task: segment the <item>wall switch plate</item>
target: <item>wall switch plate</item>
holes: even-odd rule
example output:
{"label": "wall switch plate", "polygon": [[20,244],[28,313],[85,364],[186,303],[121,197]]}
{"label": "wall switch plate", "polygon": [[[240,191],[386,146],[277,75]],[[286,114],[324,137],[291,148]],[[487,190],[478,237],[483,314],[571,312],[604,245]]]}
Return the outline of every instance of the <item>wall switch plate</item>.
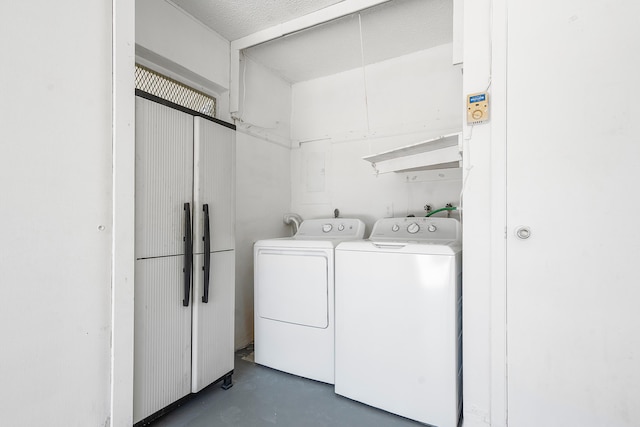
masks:
{"label": "wall switch plate", "polygon": [[385,206],[385,217],[388,218],[392,218],[394,215],[393,204],[392,202],[388,202]]}
{"label": "wall switch plate", "polygon": [[489,101],[487,92],[484,92],[467,95],[467,124],[472,125],[485,122],[489,120]]}

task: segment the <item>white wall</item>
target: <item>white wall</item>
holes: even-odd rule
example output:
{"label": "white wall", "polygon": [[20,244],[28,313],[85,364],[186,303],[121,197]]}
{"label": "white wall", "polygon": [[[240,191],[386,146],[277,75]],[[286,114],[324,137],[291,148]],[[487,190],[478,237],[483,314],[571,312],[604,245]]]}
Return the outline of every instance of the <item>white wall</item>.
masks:
{"label": "white wall", "polygon": [[241,56],[241,74],[242,82],[241,89],[240,110],[236,117],[236,122],[239,130],[267,141],[271,141],[289,147],[291,135],[291,85],[265,67],[246,56]]}
{"label": "white wall", "polygon": [[291,198],[290,157],[291,86],[266,68],[245,57],[241,68],[243,78],[241,108],[237,122],[237,167],[236,274],[236,329],[235,342],[236,348],[241,348],[253,340],[254,289],[253,284],[253,244],[259,239],[288,236],[292,230],[283,223],[283,215],[289,211]]}
{"label": "white wall", "polygon": [[50,425],[63,426],[104,426],[109,424],[110,404],[111,255],[112,221],[112,53],[111,49],[112,1],[89,2],[66,0],[54,2],[37,0],[33,2],[8,2],[3,5],[4,22],[0,27],[0,53],[4,59],[0,72],[3,85],[0,107],[0,241],[0,314],[0,339],[2,343],[0,370],[0,410],[3,425],[22,426]]}
{"label": "white wall", "polygon": [[254,305],[253,298],[254,293],[253,282],[253,244],[260,239],[290,235],[290,228],[283,223],[283,214],[289,211],[290,203],[290,149],[238,131],[236,140],[237,148],[237,176],[236,259],[236,287],[235,346],[240,349],[253,340],[254,327],[253,322]]}
{"label": "white wall", "polygon": [[145,65],[149,65],[156,70],[196,88],[215,95],[218,99],[218,118],[229,121],[229,65],[230,45],[228,41],[171,3],[164,0],[136,0],[136,48],[137,60]]}
{"label": "white wall", "polygon": [[[441,177],[433,173],[413,179],[417,175],[391,174],[375,176],[370,163],[363,161],[361,157],[461,130],[461,105],[462,76],[459,68],[452,66],[452,45],[448,44],[368,66],[364,70],[358,69],[293,85],[292,139],[295,147],[292,152],[292,210],[301,214],[304,218],[332,216],[335,208],[340,210],[342,216],[355,216],[365,220],[369,226],[380,217],[424,214],[424,204],[440,207],[447,203],[458,204],[461,183],[459,174],[449,171]],[[364,80],[366,74],[366,98]]]}

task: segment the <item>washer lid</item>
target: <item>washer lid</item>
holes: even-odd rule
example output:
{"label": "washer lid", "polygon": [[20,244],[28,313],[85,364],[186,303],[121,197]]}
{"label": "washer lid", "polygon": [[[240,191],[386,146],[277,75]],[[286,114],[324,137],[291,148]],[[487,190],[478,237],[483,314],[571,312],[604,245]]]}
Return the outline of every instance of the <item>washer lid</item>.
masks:
{"label": "washer lid", "polygon": [[358,241],[351,241],[340,243],[336,248],[336,253],[348,251],[359,252],[378,252],[407,254],[430,255],[454,255],[462,251],[460,242],[456,241],[443,242],[413,241],[402,241],[382,240],[378,241],[366,240],[360,240]]}
{"label": "washer lid", "polygon": [[299,249],[309,248],[333,250],[340,242],[345,241],[342,239],[321,239],[315,238],[303,239],[291,237],[286,238],[276,238],[257,241],[254,245],[255,248],[264,248]]}

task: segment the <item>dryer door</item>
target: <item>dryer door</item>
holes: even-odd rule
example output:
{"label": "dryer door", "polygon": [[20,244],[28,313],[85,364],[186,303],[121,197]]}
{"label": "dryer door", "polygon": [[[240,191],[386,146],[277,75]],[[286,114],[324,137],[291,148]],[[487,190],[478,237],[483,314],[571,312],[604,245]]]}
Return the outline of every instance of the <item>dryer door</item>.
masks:
{"label": "dryer door", "polygon": [[329,290],[329,280],[333,281],[333,274],[329,275],[330,261],[328,251],[273,249],[258,249],[256,259],[256,297],[258,316],[262,318],[316,328],[327,328],[329,324],[328,296]]}

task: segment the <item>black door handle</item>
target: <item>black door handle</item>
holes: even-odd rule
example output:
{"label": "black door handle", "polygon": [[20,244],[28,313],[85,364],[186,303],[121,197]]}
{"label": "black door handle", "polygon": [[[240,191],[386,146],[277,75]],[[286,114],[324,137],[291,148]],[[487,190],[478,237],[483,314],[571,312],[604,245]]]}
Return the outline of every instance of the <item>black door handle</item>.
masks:
{"label": "black door handle", "polygon": [[208,303],[209,295],[210,269],[210,243],[211,245],[210,236],[210,230],[209,207],[208,203],[203,205],[204,217],[204,234],[203,238],[204,242],[204,286],[204,290],[202,298],[202,303]]}
{"label": "black door handle", "polygon": [[183,274],[184,272],[184,293],[183,306],[189,306],[190,294],[191,277],[193,257],[192,232],[191,227],[191,222],[190,203],[184,203],[185,219],[184,251],[185,253]]}

